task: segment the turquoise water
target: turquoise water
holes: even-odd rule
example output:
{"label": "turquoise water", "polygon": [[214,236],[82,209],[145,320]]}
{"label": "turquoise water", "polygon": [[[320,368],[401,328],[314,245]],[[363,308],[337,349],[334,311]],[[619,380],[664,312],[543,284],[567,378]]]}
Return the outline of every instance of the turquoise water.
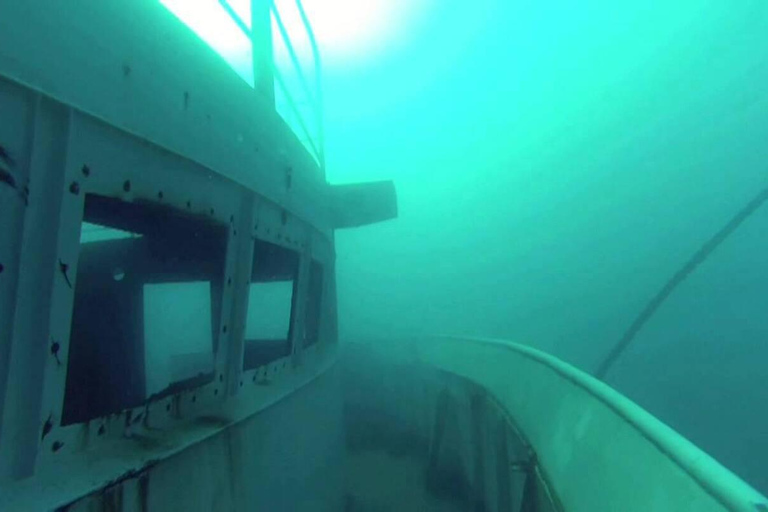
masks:
{"label": "turquoise water", "polygon": [[[433,2],[418,11],[403,31],[394,31],[369,60],[326,57],[324,82],[329,180],[338,183],[393,178],[398,186],[400,219],[380,225],[337,233],[341,338],[382,338],[420,333],[451,333],[509,338],[543,348],[591,372],[655,294],[692,255],[768,183],[768,4],[762,1],[486,2]],[[641,330],[608,375],[608,381],[764,492],[768,492],[766,384],[768,380],[768,240],[767,204],[755,212],[678,287]]]}
{"label": "turquoise water", "polygon": [[[446,334],[503,338],[539,347],[593,374],[621,339],[629,341],[605,379],[768,495],[766,384],[768,380],[768,240],[768,205],[758,204],[736,224],[732,221],[768,184],[768,5],[763,1],[551,1],[367,0],[305,0],[323,52],[327,178],[334,184],[393,179],[398,187],[400,217],[395,221],[337,232],[339,319],[342,340],[384,342],[393,338]],[[190,387],[217,381],[210,367],[221,327],[213,300],[222,287],[228,225],[206,226],[184,217],[171,223],[159,209],[87,192],[74,181],[66,192],[95,205],[94,219],[84,216],[74,310],[83,313],[70,334],[68,377],[61,425],[70,426],[134,405],[183,381]],[[121,301],[131,279],[131,252],[114,250],[114,261],[100,255],[95,242],[110,240],[115,248],[139,236],[158,250],[141,253],[137,264],[164,269],[167,261],[181,264],[185,287],[167,281],[142,288],[144,337],[157,342],[144,352],[150,371],[135,379],[137,364],[118,365],[116,384],[102,388],[88,384],[114,369],[95,363],[100,329],[121,335],[101,359],[121,358],[133,335],[119,328],[83,290],[122,287]],[[251,267],[243,368],[252,370],[291,352],[291,310],[299,279],[299,253],[257,240],[254,252],[271,256]],[[232,9],[245,31],[212,0],[194,2],[161,0],[229,62],[243,80],[264,93],[273,80],[245,37],[250,13],[246,0],[232,1]],[[304,347],[319,340],[322,288],[322,266],[309,265]],[[113,70],[127,85],[142,73],[123,62]],[[72,288],[70,264],[59,258],[57,276]],[[178,96],[180,109],[196,108],[197,95],[185,91]],[[296,130],[295,120],[278,93],[277,109]],[[310,119],[307,147],[320,138],[320,128]],[[87,401],[103,392],[108,407],[92,407]],[[127,225],[96,222],[107,214],[123,218]],[[299,109],[312,115],[309,97],[296,97]],[[295,15],[283,18],[289,30],[302,32]],[[288,54],[276,46],[272,51],[279,69]],[[51,337],[51,353],[59,367],[60,342]],[[37,447],[37,432],[29,428],[24,443]],[[47,440],[54,454],[62,447],[54,432]],[[311,55],[306,42],[296,46],[303,62]],[[110,299],[121,320],[132,312]],[[371,371],[375,384],[392,383]],[[178,294],[188,299],[182,308],[174,301]],[[271,306],[258,306],[259,293]],[[269,308],[269,322],[257,316]],[[292,87],[301,79],[285,75]],[[50,415],[42,431],[53,429]],[[91,174],[83,164],[81,181]],[[13,30],[11,40],[26,40]]]}

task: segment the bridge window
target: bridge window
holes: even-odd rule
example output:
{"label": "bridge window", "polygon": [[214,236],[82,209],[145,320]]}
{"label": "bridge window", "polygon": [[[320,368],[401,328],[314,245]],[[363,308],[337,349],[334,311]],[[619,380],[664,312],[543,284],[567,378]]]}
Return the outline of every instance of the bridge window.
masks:
{"label": "bridge window", "polygon": [[291,341],[293,313],[296,293],[299,262],[299,255],[294,251],[257,239],[254,248],[254,256],[248,302],[244,348],[243,368],[247,370],[259,367],[277,359],[291,354]]}
{"label": "bridge window", "polygon": [[140,405],[150,397],[172,393],[200,385],[213,378],[214,355],[218,329],[228,227],[204,219],[183,215],[169,208],[150,204],[128,203],[98,195],[87,195],[85,199],[84,221],[81,227],[80,250],[76,277],[71,283],[75,288],[74,306],[67,359],[67,373],[62,425],[78,423]]}

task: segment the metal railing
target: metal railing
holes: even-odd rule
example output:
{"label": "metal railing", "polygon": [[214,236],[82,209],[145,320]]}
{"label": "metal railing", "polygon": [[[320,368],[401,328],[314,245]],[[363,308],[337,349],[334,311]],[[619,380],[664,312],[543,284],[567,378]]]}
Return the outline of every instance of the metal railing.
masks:
{"label": "metal railing", "polygon": [[[307,148],[316,160],[324,174],[325,171],[324,136],[323,120],[320,52],[314,33],[301,0],[295,0],[295,4],[310,45],[314,67],[315,81],[314,92],[308,81],[280,13],[272,0],[269,0],[271,13],[296,73],[300,85],[312,111],[316,136],[313,137],[306,120],[302,114],[292,93],[278,67],[270,55],[270,65],[275,84],[279,87],[297,123],[301,133],[296,133],[305,140]],[[222,7],[251,42],[253,52],[256,53],[254,27],[249,28],[247,24],[243,21],[227,0],[218,0]],[[254,9],[255,0],[251,0],[251,8]],[[254,70],[254,78],[258,71]]]}

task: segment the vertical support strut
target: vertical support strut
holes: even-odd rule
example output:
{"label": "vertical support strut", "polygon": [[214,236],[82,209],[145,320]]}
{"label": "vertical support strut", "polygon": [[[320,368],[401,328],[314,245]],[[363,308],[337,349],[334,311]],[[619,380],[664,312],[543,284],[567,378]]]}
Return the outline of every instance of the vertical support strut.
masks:
{"label": "vertical support strut", "polygon": [[254,89],[265,96],[272,106],[275,102],[274,79],[272,62],[273,56],[271,29],[270,0],[251,0],[251,32],[253,65]]}

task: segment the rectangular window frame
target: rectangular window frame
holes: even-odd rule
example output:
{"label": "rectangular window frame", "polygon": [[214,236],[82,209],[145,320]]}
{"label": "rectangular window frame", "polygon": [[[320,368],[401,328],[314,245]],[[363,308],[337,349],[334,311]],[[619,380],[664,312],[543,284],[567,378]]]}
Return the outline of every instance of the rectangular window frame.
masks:
{"label": "rectangular window frame", "polygon": [[267,363],[251,368],[245,369],[245,325],[247,317],[249,286],[245,286],[237,292],[243,294],[244,304],[242,313],[243,332],[239,338],[233,366],[239,374],[239,389],[242,389],[244,382],[252,382],[260,389],[278,380],[288,377],[297,366],[301,348],[297,340],[297,308],[303,295],[302,286],[306,254],[311,245],[308,225],[277,204],[263,199],[256,194],[251,216],[250,243],[247,250],[248,255],[247,276],[243,275],[242,279],[250,284],[255,255],[255,241],[265,242],[296,253],[298,257],[298,272],[295,280],[289,334],[290,353]]}
{"label": "rectangular window frame", "polygon": [[[285,348],[276,355],[270,354],[262,348],[262,354],[257,350],[249,351],[249,343],[258,343],[258,341],[268,342],[271,340],[247,340],[244,334],[243,341],[242,359],[240,367],[243,373],[262,370],[267,367],[274,366],[284,367],[287,360],[296,352],[296,322],[301,292],[302,263],[303,254],[294,247],[290,247],[254,236],[252,255],[249,276],[249,285],[246,291],[245,304],[244,333],[247,331],[247,324],[250,305],[250,285],[257,281],[253,281],[253,275],[257,268],[260,254],[257,245],[263,245],[265,250],[269,247],[279,250],[292,253],[295,257],[295,267],[292,272],[292,290],[288,330],[285,342]],[[252,364],[252,360],[257,360],[257,364]]]}
{"label": "rectangular window frame", "polygon": [[[106,127],[92,118],[77,117],[79,136],[70,140],[60,214],[57,245],[58,267],[55,272],[50,311],[50,333],[48,359],[45,363],[40,416],[41,432],[35,466],[46,467],[64,456],[120,439],[144,428],[164,428],[201,414],[215,403],[222,402],[227,394],[223,384],[227,369],[226,359],[231,337],[229,326],[234,295],[231,278],[235,267],[238,216],[241,204],[249,195],[246,190],[225,178],[211,174],[195,163]],[[215,222],[227,229],[219,313],[212,323],[218,323],[218,335],[214,338],[213,369],[210,382],[190,382],[161,396],[149,396],[139,405],[115,413],[67,425],[61,425],[64,403],[70,331],[80,250],[80,230],[84,215],[85,197],[89,194],[113,198],[127,203],[158,205],[202,222]]]}

